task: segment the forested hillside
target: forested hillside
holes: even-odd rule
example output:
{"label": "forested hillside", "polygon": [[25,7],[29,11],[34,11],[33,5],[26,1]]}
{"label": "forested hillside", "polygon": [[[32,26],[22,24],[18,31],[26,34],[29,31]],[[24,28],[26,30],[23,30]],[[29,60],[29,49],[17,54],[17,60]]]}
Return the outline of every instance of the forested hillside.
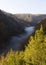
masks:
{"label": "forested hillside", "polygon": [[[27,15],[27,18],[26,15],[21,16],[22,18],[19,18],[18,15],[7,13],[1,10],[0,11],[0,54],[1,54],[0,57],[0,65],[46,65],[46,15],[33,15],[31,16],[32,18],[31,17],[30,19],[30,15]],[[29,29],[28,27],[32,27],[31,26],[35,28],[33,29],[32,30],[33,31],[32,34],[28,35],[27,36],[28,32],[29,31],[30,34],[31,32],[31,30],[30,29],[32,28]],[[14,51],[11,49],[14,47],[15,50],[15,47],[17,47],[17,51],[14,50]],[[22,43],[20,44],[21,43],[17,44],[16,42],[18,38],[19,43],[20,42]],[[5,53],[4,55],[4,50],[6,50]],[[13,47],[12,45],[12,48],[11,45],[12,42]],[[30,30],[26,30],[27,28]],[[11,42],[11,43],[10,43],[9,39],[10,41],[11,39]],[[24,17],[24,19],[22,19],[23,17]],[[6,46],[10,45],[9,46],[9,47]],[[14,46],[16,45],[18,45],[18,46]],[[25,20],[25,16],[26,18]],[[26,43],[25,41],[26,39]],[[13,45],[14,43],[15,45]],[[8,48],[8,52],[7,50]],[[20,50],[21,49],[23,50]],[[1,53],[2,52],[2,55]]]}
{"label": "forested hillside", "polygon": [[35,34],[35,36],[34,37],[30,36],[29,42],[27,46],[25,47],[25,51],[19,51],[21,52],[16,51],[18,52],[13,52],[11,49],[10,52],[9,51],[5,58],[4,57],[3,55],[0,59],[0,65],[46,65],[46,34],[44,34],[42,27],[41,25],[41,29],[36,31]]}

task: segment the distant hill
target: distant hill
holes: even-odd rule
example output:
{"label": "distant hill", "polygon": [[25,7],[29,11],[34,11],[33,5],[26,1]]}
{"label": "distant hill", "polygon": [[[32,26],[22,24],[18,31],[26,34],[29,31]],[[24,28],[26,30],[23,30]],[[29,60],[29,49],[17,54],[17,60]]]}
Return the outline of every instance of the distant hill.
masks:
{"label": "distant hill", "polygon": [[22,19],[30,22],[34,21],[35,22],[40,20],[46,18],[46,14],[16,14],[16,16],[20,19]]}
{"label": "distant hill", "polygon": [[40,23],[38,22],[46,18],[46,14],[14,14],[8,13],[4,11],[2,12],[6,14],[6,15],[11,17],[15,20],[20,24],[25,27],[26,26],[36,26],[38,24],[36,23]]}

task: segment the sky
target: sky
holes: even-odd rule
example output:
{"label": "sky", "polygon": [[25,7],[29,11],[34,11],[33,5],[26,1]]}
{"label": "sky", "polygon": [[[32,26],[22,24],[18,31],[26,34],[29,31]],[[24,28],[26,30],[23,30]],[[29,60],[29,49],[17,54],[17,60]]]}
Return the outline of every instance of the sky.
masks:
{"label": "sky", "polygon": [[46,0],[0,0],[0,9],[5,11],[8,12],[15,14],[18,13],[24,13],[37,14],[46,14]]}

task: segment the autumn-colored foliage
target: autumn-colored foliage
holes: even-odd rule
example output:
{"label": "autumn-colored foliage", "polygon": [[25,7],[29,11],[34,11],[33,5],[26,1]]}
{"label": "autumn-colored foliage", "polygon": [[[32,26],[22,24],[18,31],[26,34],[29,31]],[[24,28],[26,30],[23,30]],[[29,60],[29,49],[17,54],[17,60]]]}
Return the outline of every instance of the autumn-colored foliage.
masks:
{"label": "autumn-colored foliage", "polygon": [[10,53],[9,51],[5,58],[4,57],[3,55],[0,61],[0,65],[46,65],[46,36],[43,32],[42,27],[41,25],[41,29],[36,31],[35,36],[33,37],[31,36],[29,40],[28,46],[25,47],[25,51],[17,52],[13,52],[11,49]]}

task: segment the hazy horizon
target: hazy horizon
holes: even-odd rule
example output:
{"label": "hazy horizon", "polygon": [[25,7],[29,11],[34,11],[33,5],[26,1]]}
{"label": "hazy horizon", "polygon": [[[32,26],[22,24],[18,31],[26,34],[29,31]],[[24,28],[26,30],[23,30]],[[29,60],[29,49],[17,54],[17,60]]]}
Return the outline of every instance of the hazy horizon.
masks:
{"label": "hazy horizon", "polygon": [[46,0],[0,0],[0,9],[10,13],[17,14],[24,14],[22,13],[27,14],[25,13],[32,14],[46,14],[46,7],[45,9],[46,5]]}

